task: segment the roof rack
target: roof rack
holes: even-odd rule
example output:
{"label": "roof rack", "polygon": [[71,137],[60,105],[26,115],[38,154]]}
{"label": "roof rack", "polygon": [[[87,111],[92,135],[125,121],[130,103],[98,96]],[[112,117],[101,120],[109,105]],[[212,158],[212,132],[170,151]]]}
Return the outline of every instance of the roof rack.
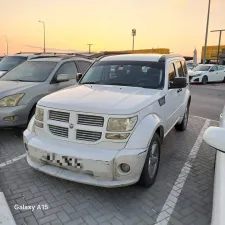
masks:
{"label": "roof rack", "polygon": [[184,57],[182,55],[176,54],[165,54],[161,56],[159,60],[159,62],[165,62],[166,60],[166,59],[178,57]]}

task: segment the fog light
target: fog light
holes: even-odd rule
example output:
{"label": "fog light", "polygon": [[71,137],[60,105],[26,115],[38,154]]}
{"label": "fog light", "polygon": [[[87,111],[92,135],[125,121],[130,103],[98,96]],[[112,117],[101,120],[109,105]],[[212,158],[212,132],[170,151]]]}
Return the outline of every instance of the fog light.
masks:
{"label": "fog light", "polygon": [[18,119],[18,117],[16,116],[10,116],[6,117],[2,120],[7,121],[14,121]]}
{"label": "fog light", "polygon": [[43,123],[39,121],[35,120],[34,122],[35,126],[40,127],[38,128],[43,128]]}
{"label": "fog light", "polygon": [[120,168],[122,171],[123,172],[128,173],[130,170],[130,166],[127,164],[126,163],[122,163],[121,165],[120,163]]}
{"label": "fog light", "polygon": [[105,139],[126,139],[129,135],[131,133],[106,133],[105,137],[107,138]]}

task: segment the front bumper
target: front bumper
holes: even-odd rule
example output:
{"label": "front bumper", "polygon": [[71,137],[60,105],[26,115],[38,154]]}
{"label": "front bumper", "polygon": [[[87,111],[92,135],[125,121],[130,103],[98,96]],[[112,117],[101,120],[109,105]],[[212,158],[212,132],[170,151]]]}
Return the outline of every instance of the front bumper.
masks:
{"label": "front bumper", "polygon": [[[23,137],[26,151],[27,153],[27,161],[30,166],[49,175],[80,183],[88,184],[96,186],[109,187],[117,187],[130,185],[135,183],[139,180],[143,167],[147,153],[146,149],[127,149],[125,148],[122,150],[100,149],[86,145],[57,140],[55,139],[46,139],[38,137],[35,133],[26,130]],[[60,156],[66,156],[79,161],[79,167],[76,166],[60,165],[57,161],[49,163],[42,159],[49,153],[54,153]],[[119,165],[124,162],[130,166],[130,170],[127,174],[121,171]]]}
{"label": "front bumper", "polygon": [[200,83],[202,79],[201,80],[201,76],[193,77],[194,76],[189,76],[189,82],[192,83]]}
{"label": "front bumper", "polygon": [[[29,111],[27,108],[27,105],[18,105],[20,106],[10,107],[0,107],[0,128],[7,127],[12,127],[24,125],[26,124],[28,119]],[[11,116],[15,116],[17,117],[16,120],[9,120],[5,121],[4,118],[9,117]]]}

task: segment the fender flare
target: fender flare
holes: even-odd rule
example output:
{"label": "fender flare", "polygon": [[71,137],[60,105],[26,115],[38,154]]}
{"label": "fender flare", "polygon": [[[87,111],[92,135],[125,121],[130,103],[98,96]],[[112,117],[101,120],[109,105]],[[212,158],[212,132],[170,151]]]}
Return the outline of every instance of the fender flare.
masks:
{"label": "fender flare", "polygon": [[132,133],[129,139],[125,148],[128,149],[148,149],[149,146],[153,136],[155,133],[156,132],[159,134],[161,142],[162,143],[164,136],[164,130],[163,121],[155,114],[149,114],[140,121],[137,125],[135,129]]}

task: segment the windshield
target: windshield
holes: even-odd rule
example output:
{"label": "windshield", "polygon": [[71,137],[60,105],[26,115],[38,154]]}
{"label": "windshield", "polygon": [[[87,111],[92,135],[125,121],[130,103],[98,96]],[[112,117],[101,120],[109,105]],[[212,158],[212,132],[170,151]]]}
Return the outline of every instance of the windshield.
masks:
{"label": "windshield", "polygon": [[124,86],[139,87],[157,89],[163,89],[164,85],[165,73],[165,64],[160,62],[134,61],[101,61],[95,63],[86,73],[80,82],[80,84],[91,84],[114,85],[119,85]]}
{"label": "windshield", "polygon": [[210,66],[199,65],[197,66],[192,70],[195,71],[208,71],[210,68]]}
{"label": "windshield", "polygon": [[16,66],[27,60],[27,57],[15,56],[8,56],[4,58],[3,58],[0,63],[0,71],[6,71],[10,70]]}
{"label": "windshield", "polygon": [[0,80],[11,81],[16,81],[35,82],[42,82],[46,80],[54,68],[56,66],[57,62],[35,61],[26,61],[13,69],[4,75]]}

